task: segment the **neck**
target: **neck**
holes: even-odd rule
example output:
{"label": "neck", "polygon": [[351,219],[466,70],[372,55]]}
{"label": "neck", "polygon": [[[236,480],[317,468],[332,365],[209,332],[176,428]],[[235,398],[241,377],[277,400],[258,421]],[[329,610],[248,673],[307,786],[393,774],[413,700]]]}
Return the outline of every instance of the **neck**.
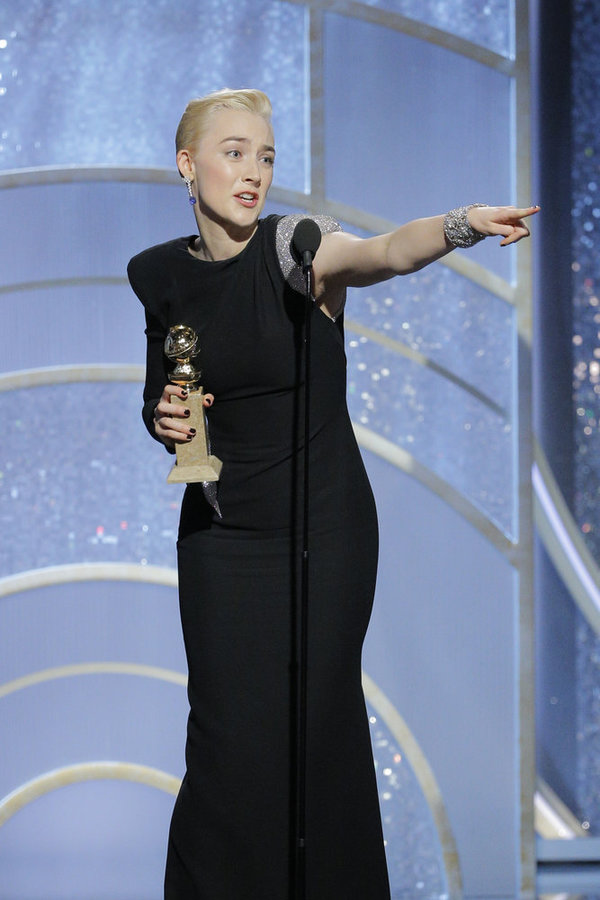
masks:
{"label": "neck", "polygon": [[229,223],[225,225],[203,216],[196,214],[199,236],[194,245],[194,250],[199,258],[210,261],[216,261],[228,259],[240,253],[250,241],[256,231],[257,223],[247,228],[237,228]]}

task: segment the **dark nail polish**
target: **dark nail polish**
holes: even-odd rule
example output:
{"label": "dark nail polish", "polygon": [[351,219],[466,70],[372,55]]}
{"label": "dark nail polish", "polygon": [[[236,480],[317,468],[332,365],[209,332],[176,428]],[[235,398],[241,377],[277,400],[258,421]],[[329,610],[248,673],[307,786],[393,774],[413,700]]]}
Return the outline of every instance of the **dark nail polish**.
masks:
{"label": "dark nail polish", "polygon": [[185,417],[189,417],[191,413],[190,409],[189,408],[184,411],[184,415]]}
{"label": "dark nail polish", "polygon": [[182,390],[181,395],[180,395],[182,398],[183,399],[187,398],[188,394],[188,391],[186,390]]}
{"label": "dark nail polish", "polygon": [[192,435],[192,436],[196,434],[196,429],[192,428],[189,430],[189,434]]}

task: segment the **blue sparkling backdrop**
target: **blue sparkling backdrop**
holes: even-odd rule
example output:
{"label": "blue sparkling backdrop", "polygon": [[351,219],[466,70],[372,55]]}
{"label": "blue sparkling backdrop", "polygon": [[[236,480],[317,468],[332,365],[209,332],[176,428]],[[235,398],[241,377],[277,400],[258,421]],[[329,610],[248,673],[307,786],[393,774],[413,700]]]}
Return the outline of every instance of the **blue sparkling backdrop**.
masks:
{"label": "blue sparkling backdrop", "polygon": [[[514,439],[512,418],[515,324],[514,308],[441,264],[433,264],[423,271],[350,293],[347,306],[348,401],[352,419],[405,449],[459,491],[509,535],[514,537]],[[408,358],[368,335],[353,333],[353,322],[422,355],[446,371],[447,377]],[[469,388],[483,390],[483,395],[469,392]]]}
{"label": "blue sparkling backdrop", "polygon": [[[597,51],[600,38],[600,7],[589,0],[575,0],[573,5],[572,122],[572,211],[573,369],[574,430],[576,448],[575,471],[575,516],[589,549],[600,564],[600,139],[600,58]],[[600,639],[580,616],[576,633],[577,649],[577,762],[578,816],[591,834],[600,835]]]}
{"label": "blue sparkling backdrop", "polygon": [[209,0],[179,8],[169,0],[115,4],[96,0],[2,0],[0,26],[0,170],[30,166],[69,165],[174,166],[174,134],[186,100],[223,87],[256,87],[265,91],[274,102],[274,128],[282,150],[277,159],[277,183],[303,192],[306,186],[306,15],[303,6],[267,0],[239,0],[234,4]]}
{"label": "blue sparkling backdrop", "polygon": [[365,0],[369,5],[381,7],[393,12],[399,13],[481,45],[502,55],[509,57],[513,55],[513,7],[512,0],[462,0],[458,3],[445,0]]}

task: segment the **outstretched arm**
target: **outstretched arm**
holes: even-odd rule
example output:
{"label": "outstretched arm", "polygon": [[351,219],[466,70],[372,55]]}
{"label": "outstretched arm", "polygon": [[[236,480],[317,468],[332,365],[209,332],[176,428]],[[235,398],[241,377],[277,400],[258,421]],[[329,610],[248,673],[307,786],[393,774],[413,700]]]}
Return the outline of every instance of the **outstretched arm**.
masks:
{"label": "outstretched arm", "polygon": [[[449,253],[456,245],[449,240],[444,229],[444,215],[411,221],[392,232],[364,240],[342,231],[325,235],[314,260],[315,298],[328,307],[327,296],[337,297],[347,287],[360,287],[386,280],[394,276],[414,272]],[[467,216],[470,226],[483,236],[497,235],[502,237],[501,245],[506,246],[530,234],[523,220],[537,212],[540,207],[529,208],[478,206],[468,209]]]}

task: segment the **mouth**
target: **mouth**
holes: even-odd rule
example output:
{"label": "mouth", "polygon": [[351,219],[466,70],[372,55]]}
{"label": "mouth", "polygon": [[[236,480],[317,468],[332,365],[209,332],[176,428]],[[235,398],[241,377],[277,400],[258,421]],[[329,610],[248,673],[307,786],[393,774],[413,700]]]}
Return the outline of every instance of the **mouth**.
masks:
{"label": "mouth", "polygon": [[253,208],[257,205],[258,201],[258,194],[253,192],[240,192],[239,194],[235,195],[235,199],[239,201],[242,205],[248,208]]}

